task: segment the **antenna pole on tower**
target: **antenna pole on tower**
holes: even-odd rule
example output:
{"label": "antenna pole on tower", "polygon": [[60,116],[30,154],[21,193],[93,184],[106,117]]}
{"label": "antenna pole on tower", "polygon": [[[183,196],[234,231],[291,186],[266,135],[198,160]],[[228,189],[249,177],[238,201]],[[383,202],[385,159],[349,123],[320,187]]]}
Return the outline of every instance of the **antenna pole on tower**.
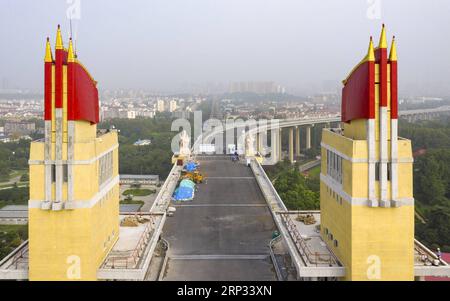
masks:
{"label": "antenna pole on tower", "polygon": [[72,18],[69,19],[70,25],[70,38],[73,38],[72,23]]}

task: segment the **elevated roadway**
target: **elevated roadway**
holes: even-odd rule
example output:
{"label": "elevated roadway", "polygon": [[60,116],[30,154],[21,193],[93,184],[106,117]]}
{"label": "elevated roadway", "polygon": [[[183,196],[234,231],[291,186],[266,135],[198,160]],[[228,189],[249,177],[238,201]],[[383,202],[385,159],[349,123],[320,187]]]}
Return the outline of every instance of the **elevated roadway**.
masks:
{"label": "elevated roadway", "polygon": [[228,156],[213,156],[209,157],[197,157],[200,163],[201,172],[207,176],[207,182],[199,185],[194,201],[186,203],[179,203],[173,204],[177,210],[174,217],[168,218],[163,230],[163,237],[170,243],[169,257],[164,274],[163,280],[277,280],[276,275],[270,257],[269,243],[276,228],[270,211],[251,169],[243,164],[232,162]]}

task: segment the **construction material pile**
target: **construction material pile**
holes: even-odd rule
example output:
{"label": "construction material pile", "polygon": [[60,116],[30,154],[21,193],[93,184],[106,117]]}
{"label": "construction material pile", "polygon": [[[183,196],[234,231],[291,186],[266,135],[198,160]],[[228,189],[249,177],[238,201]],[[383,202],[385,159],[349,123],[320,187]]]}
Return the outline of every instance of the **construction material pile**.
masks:
{"label": "construction material pile", "polygon": [[199,165],[197,162],[189,161],[184,167],[181,177],[183,179],[188,179],[192,181],[197,184],[203,183],[203,176],[198,170]]}
{"label": "construction material pile", "polygon": [[295,219],[298,221],[302,222],[306,225],[314,225],[316,222],[316,220],[312,214],[309,214],[305,215],[300,215]]}
{"label": "construction material pile", "polygon": [[187,172],[192,172],[197,170],[198,164],[195,162],[191,161],[187,163],[184,168]]}
{"label": "construction material pile", "polygon": [[141,224],[142,224],[146,223],[150,221],[150,219],[140,216],[136,216],[128,216],[123,219],[122,220],[120,225],[123,227],[137,227]]}
{"label": "construction material pile", "polygon": [[199,173],[198,168],[199,164],[195,162],[191,161],[186,164],[182,172],[181,181],[178,187],[175,191],[173,195],[173,200],[177,202],[190,201],[194,200],[196,185],[203,182],[203,176]]}
{"label": "construction material pile", "polygon": [[180,183],[178,188],[175,191],[173,197],[174,201],[192,201],[194,198],[195,194],[195,190],[196,184],[192,181],[188,179],[183,179]]}

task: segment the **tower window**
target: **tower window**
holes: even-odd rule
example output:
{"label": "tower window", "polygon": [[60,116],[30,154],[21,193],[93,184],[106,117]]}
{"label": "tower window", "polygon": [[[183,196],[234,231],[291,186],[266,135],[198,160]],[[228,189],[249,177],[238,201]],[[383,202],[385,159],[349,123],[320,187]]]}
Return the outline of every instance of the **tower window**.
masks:
{"label": "tower window", "polygon": [[331,151],[327,150],[327,174],[329,174],[329,173],[330,168],[329,170],[330,163],[330,152]]}
{"label": "tower window", "polygon": [[[380,162],[376,162],[378,163],[375,163],[375,179],[376,181],[380,181],[380,176],[381,172],[380,168],[381,166]],[[386,174],[388,182],[389,181],[391,180],[391,171],[392,173],[391,163],[387,163]]]}
{"label": "tower window", "polygon": [[[68,166],[67,164],[63,164],[62,166],[63,178],[63,182],[67,183],[68,181]],[[55,183],[56,181],[56,166],[57,165],[53,164],[51,166],[51,179],[52,183]]]}
{"label": "tower window", "polygon": [[63,166],[63,180],[66,184],[68,181],[68,166],[69,165],[65,164]]}
{"label": "tower window", "polygon": [[56,182],[56,165],[52,164],[51,167],[51,179],[52,183]]}
{"label": "tower window", "polygon": [[342,184],[342,157],[330,151],[327,151],[327,173],[328,175],[339,183]]}
{"label": "tower window", "polygon": [[388,163],[387,166],[387,180],[390,181],[391,181],[391,171],[392,173],[391,163]]}
{"label": "tower window", "polygon": [[112,177],[113,173],[113,154],[114,153],[110,152],[109,153],[105,155],[99,159],[99,183],[100,185],[104,183]]}
{"label": "tower window", "polygon": [[376,163],[375,164],[375,181],[380,181],[380,163],[378,162]]}

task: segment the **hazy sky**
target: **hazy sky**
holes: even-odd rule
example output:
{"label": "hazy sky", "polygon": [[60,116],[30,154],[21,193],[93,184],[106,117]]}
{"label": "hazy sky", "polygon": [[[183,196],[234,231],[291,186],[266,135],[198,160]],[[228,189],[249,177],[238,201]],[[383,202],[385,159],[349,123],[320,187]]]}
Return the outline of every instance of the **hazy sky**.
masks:
{"label": "hazy sky", "polygon": [[[382,22],[386,23],[389,42],[393,34],[397,36],[400,76],[400,90],[404,93],[450,94],[450,0],[221,0],[81,0],[80,19],[73,22],[76,34],[79,59],[88,67],[102,89],[133,88],[152,90],[171,90],[187,84],[256,80],[274,80],[286,86],[293,92],[303,93],[317,92],[346,77],[347,73],[366,53],[370,34],[378,42]],[[57,23],[61,23],[66,43],[69,35],[69,22],[65,12],[74,0],[0,0],[0,84],[6,82],[11,86],[43,90],[43,63],[45,40],[48,35],[54,44]]]}

